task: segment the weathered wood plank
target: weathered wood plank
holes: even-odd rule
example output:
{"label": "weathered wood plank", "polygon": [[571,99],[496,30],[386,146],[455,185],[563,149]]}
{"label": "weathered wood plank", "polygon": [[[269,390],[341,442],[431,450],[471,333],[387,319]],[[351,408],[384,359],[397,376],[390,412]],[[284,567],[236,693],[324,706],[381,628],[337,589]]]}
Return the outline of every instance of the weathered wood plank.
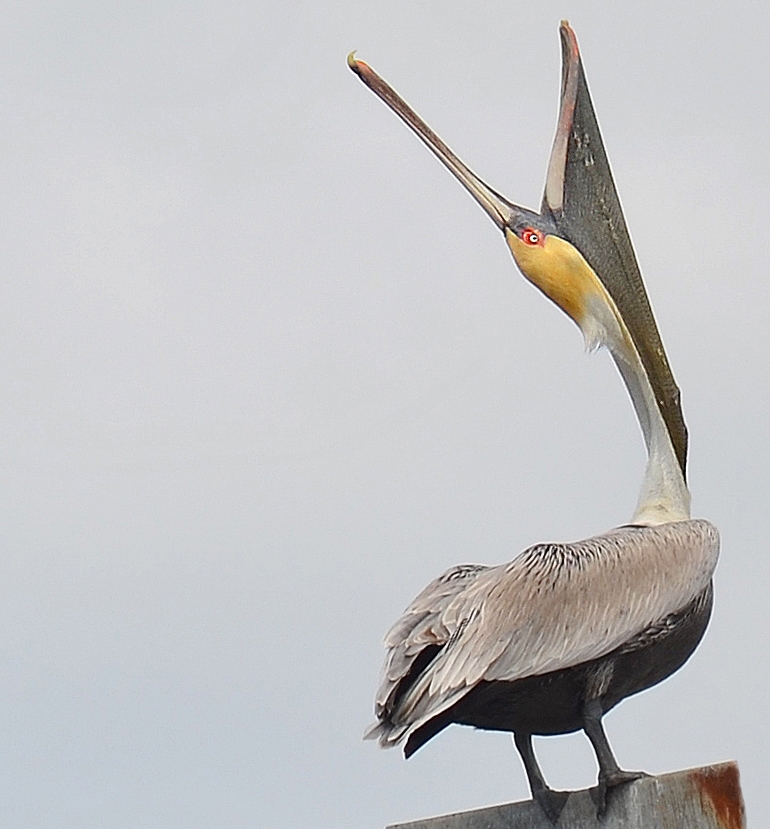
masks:
{"label": "weathered wood plank", "polygon": [[[558,823],[559,829],[746,829],[745,814],[736,762],[716,765],[645,778],[617,789],[611,795],[606,815],[598,822],[591,789],[574,792],[569,798]],[[524,801],[394,825],[386,829],[554,829],[533,801]]]}

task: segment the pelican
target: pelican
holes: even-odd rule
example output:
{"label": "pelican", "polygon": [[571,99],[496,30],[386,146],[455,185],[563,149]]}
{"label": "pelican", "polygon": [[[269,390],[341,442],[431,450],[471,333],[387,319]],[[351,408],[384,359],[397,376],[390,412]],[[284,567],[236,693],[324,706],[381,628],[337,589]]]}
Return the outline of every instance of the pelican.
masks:
{"label": "pelican", "polygon": [[539,767],[531,737],[585,731],[598,759],[597,812],[603,813],[611,789],[645,775],[620,769],[604,731],[602,716],[625,698],[661,682],[685,663],[705,633],[712,607],[712,577],[719,554],[719,532],[709,521],[690,518],[690,496],[686,481],[687,434],[677,386],[669,366],[633,250],[590,97],[575,34],[565,20],[560,27],[562,62],[560,109],[540,213],[511,203],[474,174],[380,76],[352,54],[347,59],[351,70],[409,126],[475,198],[502,233],[521,273],[577,324],[590,351],[602,345],[609,351],[628,390],[644,436],[648,457],[637,505],[630,522],[603,534],[572,543],[539,543],[499,566],[459,565],[440,575],[415,598],[385,637],[386,657],[375,705],[376,721],[364,735],[389,748],[402,743],[407,758],[451,723],[512,733],[534,798],[555,825],[570,793],[550,790]]}

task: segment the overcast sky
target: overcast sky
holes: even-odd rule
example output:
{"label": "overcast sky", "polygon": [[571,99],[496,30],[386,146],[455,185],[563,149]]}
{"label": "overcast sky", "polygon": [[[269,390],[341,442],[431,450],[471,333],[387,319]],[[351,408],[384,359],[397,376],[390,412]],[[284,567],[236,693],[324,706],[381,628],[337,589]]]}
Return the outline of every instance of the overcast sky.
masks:
{"label": "overcast sky", "polygon": [[[509,736],[452,727],[409,760],[360,740],[371,718],[385,629],[428,580],[456,562],[505,562],[533,542],[577,540],[629,520],[644,466],[643,442],[627,396],[606,352],[586,357],[578,329],[518,274],[497,229],[419,142],[346,68],[351,48],[391,82],[471,167],[513,201],[538,206],[556,118],[560,75],[559,20],[567,16],[575,29],[618,187],[690,426],[693,514],[714,520],[724,537],[711,630],[681,673],[615,710],[605,722],[621,765],[654,773],[737,758],[750,820],[768,813],[768,515],[770,480],[768,357],[768,14],[762,3],[456,2],[43,2],[5,0],[0,29],[0,252],[0,505],[0,825],[13,828],[314,827],[357,829],[527,797],[525,778]],[[585,736],[537,741],[547,777],[556,788],[593,785],[597,768]]]}

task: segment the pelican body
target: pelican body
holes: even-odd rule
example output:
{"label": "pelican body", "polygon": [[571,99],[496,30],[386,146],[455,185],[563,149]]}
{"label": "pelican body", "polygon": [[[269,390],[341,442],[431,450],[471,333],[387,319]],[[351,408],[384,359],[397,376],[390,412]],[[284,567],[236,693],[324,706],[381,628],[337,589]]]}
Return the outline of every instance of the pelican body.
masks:
{"label": "pelican body", "polygon": [[385,747],[402,744],[407,757],[451,723],[512,732],[534,797],[555,824],[569,793],[552,791],[543,778],[532,747],[532,735],[566,734],[583,728],[594,748],[599,766],[598,811],[604,811],[608,789],[642,776],[619,768],[602,727],[602,716],[626,697],[653,686],[681,667],[697,646],[707,628],[712,606],[712,577],[719,554],[719,533],[708,521],[690,518],[690,496],[686,481],[687,436],[678,389],[666,357],[628,233],[590,97],[575,34],[566,22],[561,22],[562,70],[560,110],[540,213],[513,204],[480,180],[370,66],[349,56],[349,67],[413,130],[461,182],[500,229],[521,273],[578,324],[588,348],[607,347],[629,392],[649,454],[636,510],[628,524],[574,544],[536,544],[508,563],[496,566],[460,565],[439,576],[416,597],[385,637],[386,659],[375,705],[376,721],[365,734]]}

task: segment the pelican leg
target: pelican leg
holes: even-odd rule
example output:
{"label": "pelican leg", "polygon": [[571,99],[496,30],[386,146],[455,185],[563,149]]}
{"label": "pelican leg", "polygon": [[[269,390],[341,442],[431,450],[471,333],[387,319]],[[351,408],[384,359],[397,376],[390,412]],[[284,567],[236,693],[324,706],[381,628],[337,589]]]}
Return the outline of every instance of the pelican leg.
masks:
{"label": "pelican leg", "polygon": [[648,776],[645,772],[635,772],[622,770],[619,766],[610,746],[601,720],[603,715],[599,699],[592,699],[585,703],[583,711],[584,730],[593,746],[599,765],[597,800],[597,812],[600,817],[604,815],[607,805],[607,793],[609,789]]}
{"label": "pelican leg", "polygon": [[533,750],[532,741],[532,735],[528,733],[514,732],[513,736],[515,745],[521,757],[527,776],[533,799],[537,802],[550,822],[555,826],[571,792],[557,791],[550,789],[545,781]]}

